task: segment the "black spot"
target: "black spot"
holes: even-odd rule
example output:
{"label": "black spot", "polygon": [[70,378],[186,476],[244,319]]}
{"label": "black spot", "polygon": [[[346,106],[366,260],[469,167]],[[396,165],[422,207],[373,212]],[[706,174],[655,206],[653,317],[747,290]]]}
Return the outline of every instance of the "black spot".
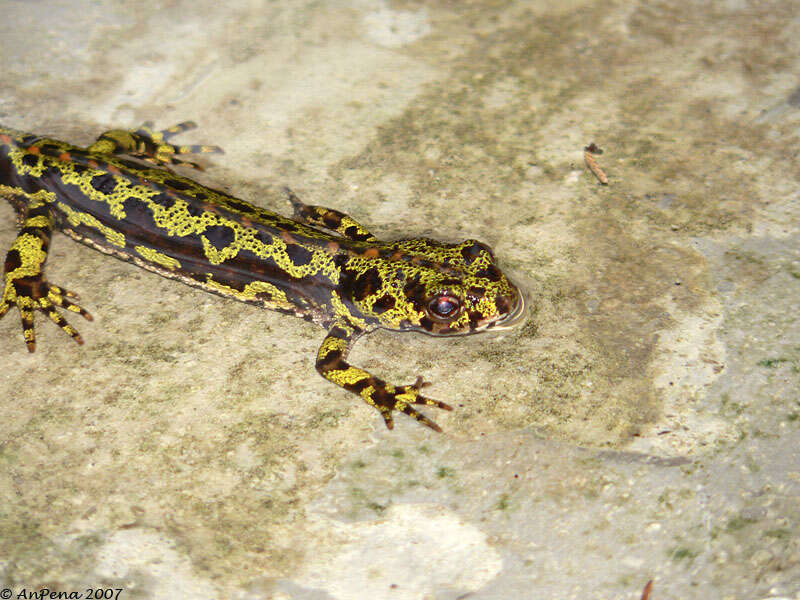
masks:
{"label": "black spot", "polygon": [[5,267],[5,272],[9,272],[13,271],[21,266],[22,264],[21,258],[18,250],[12,249],[6,254]]}
{"label": "black spot", "polygon": [[345,232],[346,236],[357,241],[364,241],[368,240],[373,236],[367,232],[358,233],[358,227],[353,225],[346,228]]}
{"label": "black spot", "polygon": [[31,167],[36,166],[40,160],[38,156],[33,154],[26,154],[22,157],[21,161],[25,166]]}
{"label": "black spot", "polygon": [[342,353],[338,350],[331,350],[324,357],[320,357],[316,362],[316,367],[319,372],[324,373],[341,368],[341,359]]}
{"label": "black spot", "polygon": [[381,288],[382,280],[377,269],[371,268],[358,276],[354,281],[352,286],[353,292],[353,299],[356,301],[362,301],[369,296],[373,294]]}
{"label": "black spot", "polygon": [[343,328],[336,326],[329,331],[328,335],[338,339],[345,339],[349,337],[347,332]]}
{"label": "black spot", "polygon": [[192,186],[189,182],[178,179],[164,179],[164,185],[168,186],[176,190],[184,190],[188,189]]}
{"label": "black spot", "polygon": [[[342,386],[349,391],[359,393],[372,384],[373,378],[365,378],[352,383],[346,383]],[[375,387],[376,393],[377,395],[381,388]]]}
{"label": "black spot", "polygon": [[485,244],[475,241],[461,249],[461,253],[466,265],[470,265],[473,261],[479,257],[484,253],[488,253],[491,259],[492,255],[491,251]]}
{"label": "black spot", "polygon": [[235,239],[235,232],[230,227],[221,225],[217,225],[207,227],[204,234],[210,244],[219,250],[221,250],[229,246]]}
{"label": "black spot", "polygon": [[322,221],[325,227],[329,229],[334,230],[338,227],[341,222],[341,218],[334,213],[326,213],[323,217]]}
{"label": "black spot", "polygon": [[77,163],[73,163],[72,165],[73,171],[77,174],[81,174],[87,171],[90,168],[86,165],[85,165]]}
{"label": "black spot", "polygon": [[479,299],[483,296],[485,292],[485,288],[474,286],[470,286],[466,292],[467,296],[475,300]]}
{"label": "black spot", "polygon": [[313,253],[300,245],[294,244],[287,244],[286,249],[286,253],[294,265],[299,266],[303,266],[309,264],[313,257]]}
{"label": "black spot", "polygon": [[260,242],[265,245],[269,245],[273,242],[274,238],[271,234],[265,231],[260,230],[256,229],[255,232],[255,238]]}
{"label": "black spot", "polygon": [[[17,235],[22,235],[40,237],[42,231],[37,227],[22,227]],[[32,215],[29,214],[28,217],[30,218]]]}
{"label": "black spot", "polygon": [[15,173],[15,178],[20,188],[29,193],[34,193],[41,190],[41,186],[42,178],[31,175],[22,175],[18,173]]}
{"label": "black spot", "polygon": [[482,269],[475,273],[476,277],[487,279],[490,281],[498,281],[501,277],[501,273],[493,264],[489,264],[486,268]]}
{"label": "black spot", "polygon": [[470,311],[469,314],[470,328],[475,329],[478,325],[479,321],[484,318],[480,312],[476,311]]}
{"label": "black spot", "polygon": [[348,262],[349,258],[346,254],[339,254],[335,256],[333,260],[335,265],[338,269],[343,270]]}
{"label": "black spot", "polygon": [[60,155],[62,151],[59,147],[54,144],[43,144],[39,146],[40,152],[44,155],[48,156],[53,157]]}
{"label": "black spot", "polygon": [[372,398],[378,406],[393,407],[397,401],[394,394],[387,389],[383,381],[374,377],[370,377],[368,383],[372,386],[374,391],[371,395]]}
{"label": "black spot", "polygon": [[444,286],[455,286],[460,284],[461,280],[457,278],[446,278],[442,280],[441,280],[439,284],[439,285]]}
{"label": "black spot", "polygon": [[[15,280],[14,285],[17,291],[20,296],[39,297],[47,293],[42,294],[43,283],[42,279],[35,277],[23,277]],[[23,316],[22,320],[26,327],[30,327],[33,323],[32,319]]]}
{"label": "black spot", "polygon": [[418,278],[415,277],[406,283],[403,289],[403,292],[406,298],[420,306],[425,300],[425,286],[419,283]]}
{"label": "black spot", "polygon": [[256,212],[255,208],[251,205],[243,201],[239,201],[231,198],[226,198],[225,201],[229,208],[235,211],[241,212],[245,214],[253,214]]}
{"label": "black spot", "polygon": [[207,283],[207,273],[198,273],[193,271],[183,270],[183,274],[192,279],[199,282],[203,283]]}
{"label": "black spot", "polygon": [[54,181],[59,179],[62,177],[63,173],[62,169],[54,166],[46,167],[42,172],[41,179],[47,181]]}
{"label": "black spot", "polygon": [[499,314],[505,314],[509,312],[510,308],[510,303],[509,299],[504,296],[498,296],[495,300],[495,305]]}
{"label": "black spot", "polygon": [[122,204],[126,216],[125,218],[126,222],[137,225],[146,230],[152,230],[155,226],[153,221],[152,212],[146,204],[137,198],[133,197],[128,197]]}
{"label": "black spot", "polygon": [[165,208],[169,208],[173,206],[174,202],[174,199],[166,193],[162,192],[151,197],[150,201],[156,204]]}
{"label": "black spot", "polygon": [[27,219],[35,216],[48,216],[50,213],[50,208],[46,205],[41,205],[36,207],[30,208],[27,212]]}
{"label": "black spot", "polygon": [[91,186],[97,191],[105,195],[109,195],[113,193],[116,187],[117,183],[114,178],[114,176],[108,173],[103,174],[92,177],[91,182]]}
{"label": "black spot", "polygon": [[395,307],[396,302],[395,298],[387,294],[384,294],[377,299],[373,305],[372,309],[376,314],[380,314]]}
{"label": "black spot", "polygon": [[204,212],[206,212],[202,205],[196,204],[198,203],[188,202],[187,205],[187,211],[191,217],[198,217],[202,216]]}

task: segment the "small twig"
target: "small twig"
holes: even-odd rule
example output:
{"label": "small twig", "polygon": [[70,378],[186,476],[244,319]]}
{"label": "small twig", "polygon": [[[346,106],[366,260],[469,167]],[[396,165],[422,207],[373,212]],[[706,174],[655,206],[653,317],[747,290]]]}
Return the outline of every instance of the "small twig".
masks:
{"label": "small twig", "polygon": [[608,179],[606,175],[598,165],[594,159],[594,154],[602,154],[602,150],[592,142],[592,143],[584,148],[584,159],[586,164],[602,185],[608,185]]}
{"label": "small twig", "polygon": [[652,587],[653,581],[651,580],[649,581],[648,581],[644,588],[642,593],[641,600],[648,600]]}

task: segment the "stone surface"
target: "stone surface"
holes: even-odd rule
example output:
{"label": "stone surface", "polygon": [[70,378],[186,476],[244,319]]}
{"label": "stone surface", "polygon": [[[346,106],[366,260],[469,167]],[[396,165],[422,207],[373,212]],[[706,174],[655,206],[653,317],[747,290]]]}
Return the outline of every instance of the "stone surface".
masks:
{"label": "stone surface", "polygon": [[[450,3],[338,1],[270,2],[42,0],[4,3],[0,30],[3,88],[0,123],[85,144],[105,129],[198,120],[185,142],[219,144],[227,153],[204,161],[207,173],[186,173],[264,207],[289,214],[281,186],[290,185],[305,200],[346,211],[381,237],[476,238],[486,242],[526,289],[534,307],[526,326],[504,336],[449,339],[375,332],[356,346],[351,360],[400,384],[424,373],[431,396],[454,404],[455,412],[435,416],[446,432],[438,436],[405,419],[386,432],[376,412],[317,376],[312,359],[324,333],[310,324],[207,295],[137,269],[56,235],[48,264],[51,279],[80,293],[96,321],[78,324],[86,344],[79,348],[39,318],[37,353],[28,355],[14,314],[0,321],[0,588],[84,591],[87,586],[125,589],[121,598],[309,599],[638,599],[647,580],[654,579],[652,598],[800,598],[800,190],[796,156],[799,132],[800,2],[633,1],[628,3],[487,1]],[[593,141],[605,151],[595,158],[611,182],[602,187],[583,163],[583,148]],[[14,239],[14,214],[0,204],[0,248]]]}

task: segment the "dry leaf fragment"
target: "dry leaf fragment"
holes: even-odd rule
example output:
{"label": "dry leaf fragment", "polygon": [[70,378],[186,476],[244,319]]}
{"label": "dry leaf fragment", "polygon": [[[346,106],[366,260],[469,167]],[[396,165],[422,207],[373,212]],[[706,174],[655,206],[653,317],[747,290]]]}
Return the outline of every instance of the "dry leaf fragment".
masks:
{"label": "dry leaf fragment", "polygon": [[601,184],[606,185],[608,184],[608,179],[606,175],[596,162],[593,155],[598,154],[596,155],[602,154],[602,150],[592,142],[592,143],[584,148],[584,159],[586,164],[600,182]]}

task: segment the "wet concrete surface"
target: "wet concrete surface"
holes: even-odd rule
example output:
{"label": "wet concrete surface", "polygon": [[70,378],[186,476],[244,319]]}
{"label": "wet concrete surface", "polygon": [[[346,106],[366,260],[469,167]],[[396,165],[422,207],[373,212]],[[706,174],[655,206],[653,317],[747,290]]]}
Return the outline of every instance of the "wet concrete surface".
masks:
{"label": "wet concrete surface", "polygon": [[[304,200],[345,211],[382,238],[480,239],[488,244],[532,300],[527,324],[504,335],[446,339],[378,331],[357,343],[351,361],[399,385],[424,374],[430,396],[454,404],[454,412],[435,414],[443,435],[401,418],[390,433],[374,410],[317,376],[312,362],[324,332],[312,324],[216,297],[155,276],[56,235],[47,267],[50,280],[80,293],[95,322],[76,322],[87,344],[78,348],[43,318],[37,319],[38,351],[27,354],[15,313],[0,320],[0,499],[0,583],[9,589],[85,590],[86,586],[124,588],[123,598],[359,599],[637,598],[653,578],[651,598],[800,599],[800,249],[800,190],[798,183],[800,4],[796,2],[457,2],[132,2],[6,1],[0,26],[0,123],[86,145],[105,129],[199,122],[180,142],[219,144],[227,153],[203,158],[206,173],[181,172],[270,210],[291,213],[281,187],[289,184]],[[604,150],[594,158],[609,177],[604,187],[584,165],[583,148],[592,141]],[[9,247],[15,235],[14,212],[0,205],[0,246]]]}

